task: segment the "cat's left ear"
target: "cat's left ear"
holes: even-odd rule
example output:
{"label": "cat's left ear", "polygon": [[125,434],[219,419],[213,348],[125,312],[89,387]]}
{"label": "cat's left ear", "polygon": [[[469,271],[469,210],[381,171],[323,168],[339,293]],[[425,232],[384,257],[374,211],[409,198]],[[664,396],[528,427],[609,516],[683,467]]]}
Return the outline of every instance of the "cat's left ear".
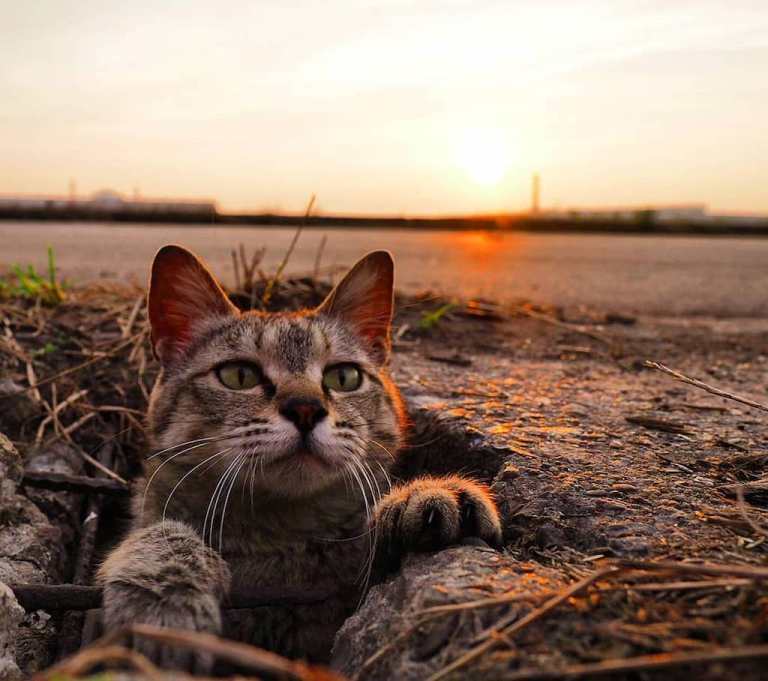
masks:
{"label": "cat's left ear", "polygon": [[188,250],[176,245],[168,245],[160,249],[153,262],[148,299],[148,308],[153,350],[163,364],[167,364],[182,354],[194,338],[195,327],[209,320],[240,314],[204,263]]}
{"label": "cat's left ear", "polygon": [[394,297],[394,263],[391,254],[386,251],[373,251],[357,262],[317,309],[318,313],[338,318],[349,323],[366,342],[376,362],[383,365],[387,362],[391,347],[390,335]]}

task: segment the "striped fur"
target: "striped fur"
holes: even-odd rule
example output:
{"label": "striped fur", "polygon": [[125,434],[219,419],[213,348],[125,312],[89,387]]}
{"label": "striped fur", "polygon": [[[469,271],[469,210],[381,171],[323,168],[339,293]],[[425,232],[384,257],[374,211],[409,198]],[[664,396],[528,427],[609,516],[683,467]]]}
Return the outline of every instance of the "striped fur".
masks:
{"label": "striped fur", "polygon": [[[148,299],[155,351],[164,368],[152,394],[147,423],[151,450],[134,502],[135,530],[107,559],[99,574],[105,586],[105,615],[108,628],[135,621],[218,632],[222,621],[213,603],[231,588],[333,585],[339,595],[322,609],[296,608],[290,613],[291,627],[280,625],[261,612],[248,637],[272,645],[284,653],[314,657],[327,655],[334,630],[356,604],[370,577],[379,529],[384,533],[380,543],[390,551],[435,547],[422,537],[445,537],[447,544],[471,533],[495,543],[501,538],[495,506],[481,486],[458,479],[423,479],[389,493],[389,476],[404,439],[405,419],[402,400],[387,371],[393,292],[392,260],[388,253],[374,252],[359,262],[319,308],[301,313],[237,312],[205,266],[195,256],[177,247],[165,247],[156,257]],[[292,399],[315,400],[327,413],[304,438],[295,424],[281,414],[281,405]],[[261,380],[248,390],[231,390],[218,378],[217,367],[232,361],[252,363],[260,368]],[[362,385],[348,393],[323,388],[323,371],[340,363],[352,363],[363,373]],[[149,650],[135,645],[168,666],[207,670],[211,661],[199,656],[178,658],[166,650]]]}

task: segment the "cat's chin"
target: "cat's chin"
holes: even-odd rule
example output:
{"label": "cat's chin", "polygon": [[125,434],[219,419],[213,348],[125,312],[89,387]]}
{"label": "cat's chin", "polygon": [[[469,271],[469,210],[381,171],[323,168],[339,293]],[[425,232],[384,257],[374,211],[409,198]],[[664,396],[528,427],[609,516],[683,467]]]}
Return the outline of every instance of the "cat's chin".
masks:
{"label": "cat's chin", "polygon": [[264,462],[262,470],[262,483],[266,485],[271,492],[281,496],[296,497],[311,495],[332,485],[337,481],[343,479],[343,467],[340,462],[313,447],[299,446]]}

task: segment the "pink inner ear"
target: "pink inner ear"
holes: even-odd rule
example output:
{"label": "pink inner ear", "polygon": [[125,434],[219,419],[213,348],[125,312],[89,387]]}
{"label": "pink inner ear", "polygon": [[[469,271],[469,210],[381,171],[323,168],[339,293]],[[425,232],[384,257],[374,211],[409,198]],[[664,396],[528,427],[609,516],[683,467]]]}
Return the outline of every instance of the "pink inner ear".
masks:
{"label": "pink inner ear", "polygon": [[161,250],[156,257],[153,267],[149,298],[149,314],[152,331],[153,348],[161,361],[168,361],[189,345],[193,337],[195,326],[212,318],[238,313],[205,265],[192,254],[182,248],[170,246]]}
{"label": "pink inner ear", "polygon": [[351,310],[348,317],[360,334],[372,343],[388,342],[389,329],[391,320],[391,292],[387,290],[375,289],[368,294],[367,298]]}
{"label": "pink inner ear", "polygon": [[390,347],[389,335],[392,311],[393,281],[392,257],[386,252],[374,252],[360,260],[350,271],[320,307],[320,312],[343,319],[352,324],[358,333],[369,343],[379,361],[385,361]]}

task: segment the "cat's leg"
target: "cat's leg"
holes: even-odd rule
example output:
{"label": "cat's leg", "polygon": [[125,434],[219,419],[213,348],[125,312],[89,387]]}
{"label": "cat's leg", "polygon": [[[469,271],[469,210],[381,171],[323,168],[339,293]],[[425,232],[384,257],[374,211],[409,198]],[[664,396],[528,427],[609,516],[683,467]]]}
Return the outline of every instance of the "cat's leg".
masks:
{"label": "cat's leg", "polygon": [[[98,573],[98,581],[104,586],[103,607],[105,629],[109,631],[126,625],[139,623],[219,634],[221,627],[220,600],[229,588],[230,576],[227,565],[217,553],[205,545],[197,533],[189,526],[177,521],[169,521],[133,531],[107,558]],[[176,647],[164,646],[137,636],[132,646],[163,667],[203,672],[209,671],[212,661],[210,656]]]}
{"label": "cat's leg", "polygon": [[476,482],[456,476],[442,477],[424,477],[395,488],[378,504],[375,521],[377,528],[378,555],[381,566],[385,570],[397,567],[401,556],[406,552],[435,550],[454,544],[468,538],[478,538],[495,547],[501,545],[502,531],[498,511],[487,487]]}

